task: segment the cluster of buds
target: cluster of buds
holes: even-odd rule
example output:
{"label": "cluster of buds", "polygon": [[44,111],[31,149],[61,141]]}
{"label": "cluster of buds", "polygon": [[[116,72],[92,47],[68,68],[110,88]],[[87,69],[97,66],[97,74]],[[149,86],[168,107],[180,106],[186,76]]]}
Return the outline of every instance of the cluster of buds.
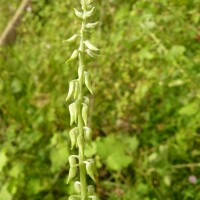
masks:
{"label": "cluster of buds", "polygon": [[70,58],[65,62],[68,63],[74,60],[78,60],[79,64],[78,71],[78,78],[69,82],[69,89],[66,101],[74,101],[69,105],[70,121],[70,125],[74,127],[69,131],[71,142],[71,149],[78,149],[78,155],[72,155],[69,157],[70,171],[69,169],[68,184],[75,177],[80,173],[80,181],[76,181],[74,184],[74,187],[77,194],[69,196],[69,200],[81,199],[82,200],[92,199],[96,199],[94,186],[92,185],[87,186],[86,175],[88,175],[94,182],[97,173],[94,160],[92,159],[85,158],[84,152],[86,144],[92,147],[92,131],[88,124],[88,119],[90,99],[84,95],[83,87],[85,86],[92,95],[92,86],[91,77],[90,73],[86,71],[85,67],[84,58],[87,55],[91,57],[95,57],[99,49],[93,45],[90,41],[85,38],[87,34],[92,32],[94,28],[98,25],[98,22],[92,23],[88,23],[88,19],[94,14],[95,8],[91,5],[94,0],[80,0],[82,11],[78,11],[77,9],[74,9],[74,13],[78,20],[82,22],[80,33],[74,35],[68,39],[62,42],[71,43],[77,41],[79,41],[80,46],[74,50]]}

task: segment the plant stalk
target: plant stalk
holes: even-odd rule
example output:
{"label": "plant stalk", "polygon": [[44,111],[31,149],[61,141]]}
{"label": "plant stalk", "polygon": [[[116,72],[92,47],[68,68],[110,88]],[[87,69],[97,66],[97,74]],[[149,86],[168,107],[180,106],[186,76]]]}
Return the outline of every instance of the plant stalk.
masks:
{"label": "plant stalk", "polygon": [[[83,20],[81,29],[80,34],[79,58],[79,89],[80,87],[79,99],[81,103],[83,102],[83,98],[84,94],[83,90],[84,68],[84,35],[86,20]],[[86,200],[87,194],[87,190],[86,173],[85,165],[83,162],[85,158],[84,157],[84,148],[83,150],[83,154],[82,156],[81,151],[79,148],[79,162],[80,176],[81,190],[81,194],[82,200]],[[81,105],[79,109],[78,123],[79,133],[83,138],[83,119],[81,113]],[[84,14],[85,16],[85,12],[84,10]]]}

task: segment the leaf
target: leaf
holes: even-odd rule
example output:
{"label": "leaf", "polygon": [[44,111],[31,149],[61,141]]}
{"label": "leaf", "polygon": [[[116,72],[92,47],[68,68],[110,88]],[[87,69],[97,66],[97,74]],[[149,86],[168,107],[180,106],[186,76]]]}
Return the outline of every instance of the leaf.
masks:
{"label": "leaf", "polygon": [[19,175],[23,174],[24,164],[21,162],[15,162],[14,161],[13,166],[9,172],[9,174],[11,177],[18,178]]}
{"label": "leaf", "polygon": [[72,54],[70,58],[65,62],[68,63],[73,60],[77,58],[79,51],[77,50],[75,50]]}
{"label": "leaf", "polygon": [[91,41],[87,40],[84,42],[87,48],[93,51],[98,51],[100,50],[91,43],[89,42]]}
{"label": "leaf", "polygon": [[23,88],[22,81],[18,79],[15,78],[12,82],[11,85],[11,89],[13,93],[17,93],[21,92]]}
{"label": "leaf", "polygon": [[124,138],[124,141],[126,145],[126,148],[132,150],[130,151],[135,152],[139,145],[139,141],[137,137],[135,135],[134,137],[130,137]]}
{"label": "leaf", "polygon": [[1,173],[3,169],[6,165],[8,160],[8,158],[4,149],[0,152],[0,171]]}
{"label": "leaf", "polygon": [[64,167],[66,164],[68,160],[69,153],[65,144],[63,144],[63,145],[56,148],[56,147],[53,148],[50,153],[51,169],[52,172],[60,171],[62,167]]}
{"label": "leaf", "polygon": [[8,188],[8,183],[4,185],[3,186],[0,191],[0,198],[3,200],[12,200],[13,199],[12,194],[9,193]]}
{"label": "leaf", "polygon": [[132,158],[130,156],[126,155],[124,151],[122,150],[123,149],[119,150],[110,155],[106,160],[107,166],[109,169],[117,171],[121,171],[124,168],[128,167],[128,165],[132,162]]}
{"label": "leaf", "polygon": [[179,45],[176,45],[172,46],[172,47],[170,51],[170,54],[175,58],[178,56],[184,55],[183,54],[186,50],[187,49],[183,46]]}
{"label": "leaf", "polygon": [[178,112],[180,115],[184,115],[191,116],[197,113],[197,111],[198,113],[200,109],[200,105],[198,101],[193,101],[195,102],[190,103],[187,105],[186,105],[179,110]]}
{"label": "leaf", "polygon": [[174,87],[184,85],[186,82],[186,80],[176,79],[178,80],[174,80],[167,85],[170,87]]}

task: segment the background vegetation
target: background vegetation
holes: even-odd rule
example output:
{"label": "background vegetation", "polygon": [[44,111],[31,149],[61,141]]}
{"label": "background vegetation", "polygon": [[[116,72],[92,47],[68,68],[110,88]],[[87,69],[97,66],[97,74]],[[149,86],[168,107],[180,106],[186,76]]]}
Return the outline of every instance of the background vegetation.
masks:
{"label": "background vegetation", "polygon": [[[95,18],[100,20],[98,31],[92,36],[92,40],[101,48],[101,56],[96,60],[88,60],[88,67],[93,75],[94,85],[94,99],[92,125],[94,132],[94,150],[87,148],[87,155],[94,156],[97,162],[99,175],[97,185],[97,190],[101,199],[112,200],[118,199],[127,200],[200,200],[200,67],[200,0],[110,0],[104,1],[96,0],[97,14]],[[68,82],[76,75],[77,65],[71,64],[67,67],[64,63],[75,47],[63,45],[61,41],[67,38],[80,28],[80,24],[75,20],[72,10],[78,5],[78,1],[62,0],[34,0],[27,10],[18,31],[18,37],[14,45],[1,47],[0,54],[0,200],[64,200],[73,192],[72,186],[66,184],[68,169],[68,158],[70,145],[68,133],[69,125],[69,115],[65,99],[67,94]],[[16,0],[9,1],[1,0],[0,9],[0,32],[4,29],[20,2]]]}

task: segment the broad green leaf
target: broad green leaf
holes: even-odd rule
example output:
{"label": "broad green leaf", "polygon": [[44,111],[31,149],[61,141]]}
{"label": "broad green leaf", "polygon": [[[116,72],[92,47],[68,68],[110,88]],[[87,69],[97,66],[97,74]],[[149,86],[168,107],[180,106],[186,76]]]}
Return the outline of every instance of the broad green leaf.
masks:
{"label": "broad green leaf", "polygon": [[4,165],[5,167],[8,161],[8,158],[4,149],[2,151],[1,149],[0,156],[0,171],[1,173],[4,167]]}
{"label": "broad green leaf", "polygon": [[68,160],[69,153],[66,146],[64,144],[63,146],[57,147],[53,147],[50,153],[51,169],[52,172],[55,172],[61,170],[61,168],[65,166]]}
{"label": "broad green leaf", "polygon": [[15,78],[12,82],[11,85],[11,89],[13,93],[18,93],[22,91],[22,86],[23,88],[22,83],[22,81],[18,79]]}
{"label": "broad green leaf", "polygon": [[137,137],[135,136],[131,137],[125,137],[124,140],[124,144],[125,144],[127,149],[129,149],[133,152],[137,149],[139,145],[139,141]]}
{"label": "broad green leaf", "polygon": [[3,186],[0,191],[0,199],[3,200],[13,200],[13,196],[12,195],[8,190],[8,184],[7,184],[3,185]]}
{"label": "broad green leaf", "polygon": [[9,172],[9,174],[11,177],[15,177],[16,178],[21,175],[23,174],[24,164],[21,162],[17,162],[13,163],[13,166]]}
{"label": "broad green leaf", "polygon": [[180,115],[184,115],[191,116],[195,114],[200,111],[200,103],[198,101],[194,101],[194,102],[188,104],[183,107],[178,111]]}
{"label": "broad green leaf", "polygon": [[119,150],[113,153],[107,157],[106,162],[108,168],[112,170],[119,171],[120,171],[124,168],[128,167],[128,166],[133,160],[130,156],[126,155],[124,151],[123,150],[122,148],[121,150]]}

